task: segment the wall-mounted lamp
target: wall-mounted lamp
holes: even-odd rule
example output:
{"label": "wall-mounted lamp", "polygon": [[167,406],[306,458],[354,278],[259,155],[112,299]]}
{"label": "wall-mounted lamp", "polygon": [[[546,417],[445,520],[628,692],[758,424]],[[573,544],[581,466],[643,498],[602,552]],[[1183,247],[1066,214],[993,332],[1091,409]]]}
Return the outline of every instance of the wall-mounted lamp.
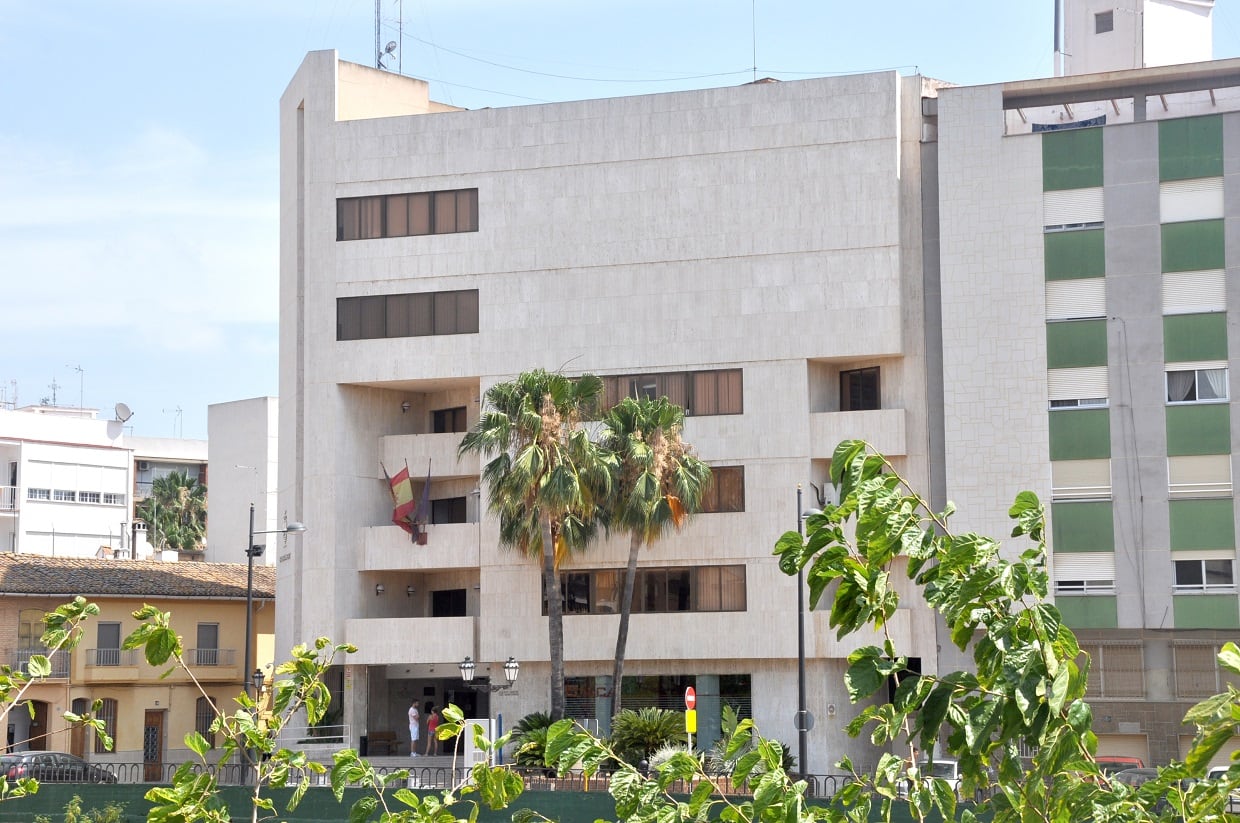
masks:
{"label": "wall-mounted lamp", "polygon": [[383,596],[386,590],[384,583],[375,583],[375,592],[376,596]]}
{"label": "wall-mounted lamp", "polygon": [[496,692],[508,689],[514,686],[518,678],[520,665],[511,655],[503,666],[506,683],[500,684],[477,684],[473,682],[476,669],[476,665],[471,657],[467,656],[459,665],[460,675],[466,686],[476,691],[487,692]]}
{"label": "wall-mounted lamp", "polygon": [[413,597],[417,589],[412,585],[408,585],[406,588],[406,593],[408,597]]}
{"label": "wall-mounted lamp", "polygon": [[401,409],[402,413],[407,413],[411,408],[411,401],[406,400],[401,403]]}

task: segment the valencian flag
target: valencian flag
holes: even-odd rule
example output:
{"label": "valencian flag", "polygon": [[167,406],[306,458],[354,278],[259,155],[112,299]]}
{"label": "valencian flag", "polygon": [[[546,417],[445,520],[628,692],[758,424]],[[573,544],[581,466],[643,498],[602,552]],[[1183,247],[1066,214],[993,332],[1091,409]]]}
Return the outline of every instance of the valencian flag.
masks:
{"label": "valencian flag", "polygon": [[422,495],[415,506],[412,485],[407,463],[395,476],[390,476],[381,464],[389,485],[394,507],[392,521],[410,534],[415,542],[424,542],[423,529],[429,519],[430,502],[429,497],[431,474],[428,464],[428,472]]}

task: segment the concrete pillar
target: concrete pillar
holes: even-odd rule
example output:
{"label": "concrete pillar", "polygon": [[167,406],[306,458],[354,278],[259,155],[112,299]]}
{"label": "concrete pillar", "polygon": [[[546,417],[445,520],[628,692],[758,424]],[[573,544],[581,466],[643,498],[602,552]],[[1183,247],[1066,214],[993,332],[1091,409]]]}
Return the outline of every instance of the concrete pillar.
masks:
{"label": "concrete pillar", "polygon": [[360,736],[368,733],[367,719],[369,684],[368,667],[364,665],[344,665],[343,702],[343,720],[349,736],[344,743],[348,746],[355,747],[360,746]]}

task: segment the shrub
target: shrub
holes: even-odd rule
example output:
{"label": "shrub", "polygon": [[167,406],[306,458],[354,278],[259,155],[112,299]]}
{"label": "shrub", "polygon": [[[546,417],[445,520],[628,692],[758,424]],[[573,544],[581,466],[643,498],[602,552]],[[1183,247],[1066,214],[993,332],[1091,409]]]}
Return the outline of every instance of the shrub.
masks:
{"label": "shrub", "polygon": [[516,746],[515,759],[516,766],[531,767],[543,767],[548,728],[551,724],[550,714],[542,712],[535,712],[525,716],[513,727],[511,739]]}
{"label": "shrub", "polygon": [[687,743],[683,712],[654,708],[643,708],[639,710],[623,710],[613,718],[610,742],[614,750],[629,763],[636,764],[643,760],[648,760],[655,751],[666,746],[684,747]]}

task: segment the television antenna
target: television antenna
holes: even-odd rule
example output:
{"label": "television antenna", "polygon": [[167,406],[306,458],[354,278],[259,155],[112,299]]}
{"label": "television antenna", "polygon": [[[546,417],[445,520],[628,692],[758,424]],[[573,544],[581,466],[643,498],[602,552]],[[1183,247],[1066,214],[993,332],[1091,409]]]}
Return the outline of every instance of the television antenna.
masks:
{"label": "television antenna", "polygon": [[173,429],[173,436],[178,438],[182,437],[183,431],[183,424],[182,420],[183,410],[179,405],[173,409],[163,409],[163,414],[174,414]]}
{"label": "television antenna", "polygon": [[75,366],[66,363],[66,368],[74,369],[79,375],[80,386],[79,401],[79,409],[84,408],[84,368],[79,365]]}

